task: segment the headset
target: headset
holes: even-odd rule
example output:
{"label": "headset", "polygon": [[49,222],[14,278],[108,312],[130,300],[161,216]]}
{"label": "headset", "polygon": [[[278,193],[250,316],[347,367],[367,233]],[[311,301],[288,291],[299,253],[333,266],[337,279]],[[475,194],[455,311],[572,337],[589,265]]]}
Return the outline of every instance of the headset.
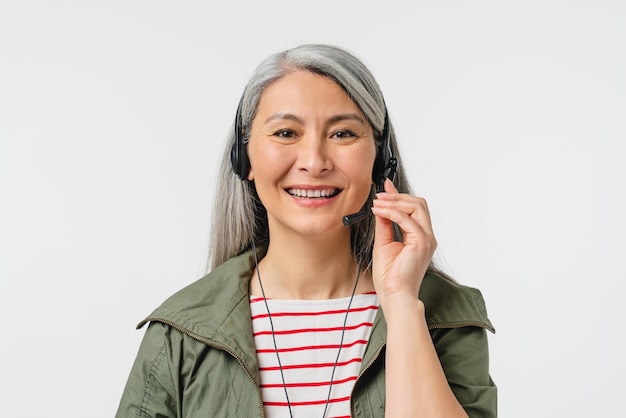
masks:
{"label": "headset", "polygon": [[[384,181],[388,178],[393,181],[394,180],[398,162],[392,153],[390,142],[390,133],[388,115],[385,107],[385,118],[383,131],[376,137],[377,151],[372,173],[372,178],[376,186],[376,191],[380,192],[384,191]],[[245,134],[242,119],[242,113],[243,95],[239,102],[234,124],[234,142],[231,149],[231,164],[233,172],[242,180],[247,180],[250,168],[250,164],[245,141]]]}
{"label": "headset", "polygon": [[247,152],[244,129],[242,121],[242,109],[244,96],[242,95],[238,105],[234,123],[234,142],[232,146],[230,155],[232,170],[241,180],[247,180],[250,168],[250,164]]}

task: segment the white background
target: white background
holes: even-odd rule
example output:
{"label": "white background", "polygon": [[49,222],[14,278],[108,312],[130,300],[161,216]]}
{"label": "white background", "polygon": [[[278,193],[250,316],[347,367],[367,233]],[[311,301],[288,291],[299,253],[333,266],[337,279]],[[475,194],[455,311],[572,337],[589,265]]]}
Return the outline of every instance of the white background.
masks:
{"label": "white background", "polygon": [[143,332],[133,326],[169,295],[204,274],[216,166],[243,87],[257,63],[270,53],[308,42],[330,42],[353,51],[371,68],[383,89],[416,193],[428,198],[440,244],[439,259],[458,281],[482,289],[497,333],[489,336],[492,374],[499,387],[499,408],[501,417],[622,417],[626,362],[623,355],[626,229],[626,7],[622,1],[447,1],[443,2],[375,1],[138,1],[0,1],[0,414],[5,417],[113,417]]}

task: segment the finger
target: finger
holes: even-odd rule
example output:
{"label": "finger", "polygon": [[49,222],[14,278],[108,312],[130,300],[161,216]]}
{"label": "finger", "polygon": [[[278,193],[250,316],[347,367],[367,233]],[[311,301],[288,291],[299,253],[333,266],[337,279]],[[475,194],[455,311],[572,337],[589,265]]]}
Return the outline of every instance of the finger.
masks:
{"label": "finger", "polygon": [[396,223],[403,231],[408,232],[421,232],[422,229],[418,222],[407,213],[392,207],[384,207],[376,206],[372,208],[373,213],[378,217],[384,220],[390,221]]}
{"label": "finger", "polygon": [[424,210],[428,217],[430,223],[430,217],[428,205],[425,199],[404,193],[399,193],[393,184],[389,180],[389,184],[385,183],[387,187],[386,191],[377,194],[374,203],[378,202],[380,207],[384,206],[386,202],[401,202],[398,208],[408,213],[418,213],[418,211],[413,209],[414,206],[419,206]]}
{"label": "finger", "polygon": [[381,219],[394,222],[402,229],[403,235],[403,241],[404,245],[413,247],[424,254],[432,255],[437,247],[437,241],[430,225],[423,226],[407,214],[398,210],[389,208],[372,208],[373,212],[377,215],[377,222]]}
{"label": "finger", "polygon": [[416,211],[421,211],[429,212],[428,205],[425,199],[404,194],[398,194],[390,195],[388,194],[374,200],[374,203],[380,207],[395,207],[408,213],[412,213]]}
{"label": "finger", "polygon": [[396,194],[399,193],[397,189],[393,183],[388,177],[386,180],[385,178],[384,186],[385,192],[390,193]]}
{"label": "finger", "polygon": [[378,216],[376,213],[375,208],[372,208],[372,211],[375,216],[375,231],[374,246],[374,250],[391,242],[393,242],[393,227],[392,222],[384,217]]}
{"label": "finger", "polygon": [[387,200],[375,199],[373,203],[376,208],[382,209],[397,210],[408,215],[417,222],[423,230],[431,234],[433,233],[432,228],[432,224],[428,207],[424,199],[406,195],[401,195],[403,199],[391,200]]}

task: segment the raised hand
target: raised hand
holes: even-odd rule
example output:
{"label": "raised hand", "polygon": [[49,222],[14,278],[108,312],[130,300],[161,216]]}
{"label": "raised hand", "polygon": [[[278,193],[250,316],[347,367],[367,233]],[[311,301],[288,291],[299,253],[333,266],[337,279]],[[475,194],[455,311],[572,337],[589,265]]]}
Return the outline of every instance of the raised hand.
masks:
{"label": "raised hand", "polygon": [[[376,218],[375,241],[373,251],[373,275],[374,285],[381,301],[387,297],[399,292],[412,295],[417,297],[423,277],[429,265],[437,245],[432,228],[429,212],[426,201],[422,198],[399,193],[390,180],[385,181],[385,192],[377,194],[372,210]],[[403,242],[393,242],[392,222],[396,223],[403,232]]]}

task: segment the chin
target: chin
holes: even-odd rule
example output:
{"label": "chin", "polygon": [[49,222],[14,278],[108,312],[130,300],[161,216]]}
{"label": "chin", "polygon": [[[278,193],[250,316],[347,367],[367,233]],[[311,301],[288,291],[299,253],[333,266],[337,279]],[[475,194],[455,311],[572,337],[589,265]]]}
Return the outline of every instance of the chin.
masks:
{"label": "chin", "polygon": [[304,216],[300,216],[297,222],[290,222],[282,225],[288,230],[304,237],[316,238],[314,237],[323,237],[327,235],[335,236],[339,233],[345,232],[349,233],[349,229],[342,225],[342,216],[323,217],[325,219],[314,219]]}

